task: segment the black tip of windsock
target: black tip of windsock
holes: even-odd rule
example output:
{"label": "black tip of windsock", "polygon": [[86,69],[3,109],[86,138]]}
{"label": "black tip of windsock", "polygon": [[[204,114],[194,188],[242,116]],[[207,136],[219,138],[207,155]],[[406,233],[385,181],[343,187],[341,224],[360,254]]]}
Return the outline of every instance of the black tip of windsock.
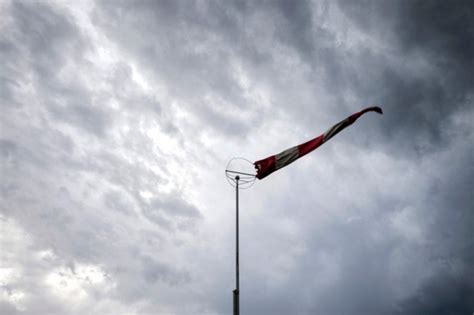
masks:
{"label": "black tip of windsock", "polygon": [[366,108],[360,112],[356,114],[360,115],[359,116],[365,113],[370,112],[376,112],[382,115],[383,113],[382,109],[381,108],[377,106],[372,106],[374,107],[370,107]]}
{"label": "black tip of windsock", "polygon": [[379,106],[375,106],[374,105],[373,110],[378,113],[383,115],[383,111],[382,108],[378,107]]}

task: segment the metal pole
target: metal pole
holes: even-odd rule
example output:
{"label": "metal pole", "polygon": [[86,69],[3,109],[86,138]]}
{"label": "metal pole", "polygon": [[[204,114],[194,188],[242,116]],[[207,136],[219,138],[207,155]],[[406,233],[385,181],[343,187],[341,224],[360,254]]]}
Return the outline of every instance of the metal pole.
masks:
{"label": "metal pole", "polygon": [[239,296],[239,181],[240,177],[238,175],[235,177],[236,183],[236,288],[233,292],[233,313],[234,315],[238,315],[240,314],[240,310],[239,303],[240,305]]}

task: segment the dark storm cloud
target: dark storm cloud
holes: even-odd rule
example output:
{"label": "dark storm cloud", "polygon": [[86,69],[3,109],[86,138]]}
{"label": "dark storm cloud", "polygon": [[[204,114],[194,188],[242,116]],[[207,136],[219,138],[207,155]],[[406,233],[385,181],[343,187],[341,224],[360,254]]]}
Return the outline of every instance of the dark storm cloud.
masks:
{"label": "dark storm cloud", "polygon": [[[472,135],[441,153],[425,154],[415,171],[393,165],[387,167],[396,169],[389,175],[379,175],[384,181],[391,181],[397,176],[410,176],[406,187],[397,179],[398,187],[383,186],[382,190],[373,195],[374,187],[355,188],[377,182],[360,173],[365,168],[357,157],[350,158],[350,164],[361,165],[356,168],[338,170],[344,174],[343,180],[330,181],[328,171],[307,175],[311,180],[321,182],[308,188],[296,187],[295,178],[289,178],[288,193],[270,193],[269,199],[277,199],[268,204],[266,214],[242,224],[244,228],[243,244],[250,242],[241,252],[258,260],[270,270],[279,270],[278,260],[294,260],[294,265],[272,275],[258,274],[243,277],[244,287],[251,292],[251,302],[247,305],[249,313],[257,314],[269,311],[284,314],[290,312],[337,314],[410,314],[435,313],[462,314],[473,307],[472,263],[474,246],[471,226],[474,219],[472,193],[461,187],[473,187],[472,156]],[[291,233],[285,232],[287,223],[295,226]],[[338,200],[326,199],[323,195],[332,195]],[[280,219],[284,221],[281,230],[277,228]],[[284,279],[281,285],[271,277]],[[370,196],[371,201],[361,201]],[[253,207],[251,202],[244,209]],[[306,182],[303,176],[297,180]],[[261,247],[269,248],[262,252]],[[267,239],[261,242],[259,237]]]}
{"label": "dark storm cloud", "polygon": [[474,213],[473,208],[474,200],[470,189],[465,190],[460,187],[474,187],[474,170],[472,163],[474,152],[468,144],[466,149],[460,150],[457,156],[453,158],[454,165],[440,171],[440,177],[430,187],[430,197],[426,201],[426,207],[422,211],[422,216],[426,218],[426,228],[429,233],[427,247],[422,249],[424,255],[429,258],[429,264],[435,267],[435,272],[422,283],[414,295],[401,302],[400,307],[402,314],[418,314],[422,313],[439,314],[462,314],[466,312],[471,312],[474,307],[474,272],[471,267],[474,263],[474,241],[472,229],[472,222],[474,222]]}
{"label": "dark storm cloud", "polygon": [[[405,144],[398,146],[395,150],[403,149],[405,155],[414,149],[420,155],[452,145],[455,140],[447,129],[451,128],[449,121],[461,112],[471,116],[473,89],[472,82],[474,46],[474,7],[471,2],[460,1],[455,3],[410,1],[397,3],[368,2],[363,7],[353,3],[341,5],[342,10],[368,33],[381,38],[389,28],[393,42],[394,53],[401,55],[400,70],[393,64],[385,71],[368,80],[366,86],[357,86],[363,94],[374,92],[387,113],[382,132],[389,138]],[[400,304],[402,314],[460,314],[471,311],[474,307],[473,275],[470,267],[473,263],[473,234],[468,222],[473,222],[474,218],[472,194],[461,187],[474,187],[474,171],[469,161],[473,159],[472,146],[466,142],[467,149],[459,150],[452,156],[446,167],[448,171],[432,169],[441,179],[432,184],[428,199],[422,209],[423,215],[431,224],[426,226],[430,246],[423,249],[423,254],[431,257],[429,265],[438,266],[434,275],[428,277],[413,296]],[[429,65],[432,71],[421,69],[409,69],[402,64],[416,64],[409,60],[415,58]],[[367,11],[371,12],[372,18],[367,17]],[[461,131],[459,136],[466,134]]]}
{"label": "dark storm cloud", "polygon": [[[297,99],[298,106],[287,111],[309,125],[321,114],[314,110],[316,104],[336,113],[349,113],[365,105],[376,104],[382,106],[387,114],[382,125],[376,124],[377,132],[391,142],[395,141],[407,152],[419,153],[433,149],[449,140],[441,137],[443,123],[458,110],[467,108],[472,101],[472,74],[474,67],[472,57],[474,52],[473,41],[468,39],[473,37],[473,7],[471,3],[462,1],[452,5],[448,3],[415,1],[405,2],[382,2],[374,1],[353,3],[341,2],[339,7],[348,19],[363,31],[369,39],[382,42],[382,48],[367,46],[349,50],[336,41],[336,35],[319,25],[328,21],[329,5],[323,3],[316,9],[311,10],[305,1],[296,7],[286,0],[276,3],[271,2],[266,5],[255,5],[255,11],[264,7],[270,12],[276,8],[279,14],[272,14],[268,22],[276,25],[275,37],[283,44],[294,50],[315,73],[320,72],[323,78],[322,87],[332,95],[332,99],[322,103],[316,96],[308,101],[304,99]],[[358,97],[349,102],[344,97],[348,92]],[[314,74],[306,79],[315,81]],[[269,54],[275,47],[268,47]],[[398,154],[399,150],[394,150],[393,154]],[[345,23],[345,28],[352,27]],[[285,96],[281,95],[280,99],[284,100]],[[407,142],[408,137],[414,141]],[[349,41],[347,35],[343,39]]]}
{"label": "dark storm cloud", "polygon": [[[368,51],[365,56],[357,56],[355,60],[361,73],[352,75],[354,79],[358,77],[363,80],[353,80],[353,84],[349,88],[362,97],[373,95],[371,101],[381,105],[388,115],[384,119],[384,126],[380,130],[389,139],[397,140],[404,148],[411,150],[435,149],[440,145],[445,145],[448,139],[442,137],[443,124],[451,115],[459,110],[468,108],[472,103],[473,88],[471,83],[474,64],[472,57],[474,53],[474,44],[470,39],[474,38],[474,7],[470,1],[460,1],[453,3],[438,1],[427,2],[423,1],[387,2],[370,1],[362,3],[341,3],[340,7],[345,14],[368,34],[379,40],[387,39],[388,56]],[[413,139],[408,146],[406,139]]]}
{"label": "dark storm cloud", "polygon": [[[283,17],[287,24],[282,27],[279,31],[282,41],[286,42],[291,46],[295,46],[297,50],[301,53],[304,59],[310,57],[314,50],[314,46],[318,43],[314,41],[313,18],[313,12],[309,1],[301,1],[298,6],[294,6],[290,1],[276,1],[278,9]],[[269,7],[276,3],[268,2]]]}
{"label": "dark storm cloud", "polygon": [[438,277],[432,278],[425,282],[416,295],[405,301],[401,306],[400,314],[463,314],[472,312],[474,296],[474,287],[472,281],[472,273],[469,278],[464,277],[465,275],[459,276],[455,276],[444,271]]}
{"label": "dark storm cloud", "polygon": [[[231,307],[233,236],[233,192],[220,178],[228,156],[270,153],[276,147],[283,149],[304,137],[315,135],[365,105],[378,104],[386,111],[383,117],[368,116],[313,154],[257,184],[242,195],[241,278],[243,312],[251,314],[327,313],[373,314],[468,313],[473,311],[473,184],[472,81],[473,30],[472,5],[468,2],[385,2],[237,1],[233,2],[137,1],[104,1],[63,6],[52,2],[10,2],[1,6],[0,39],[0,95],[2,110],[0,133],[2,228],[9,228],[0,240],[7,247],[6,266],[13,270],[7,287],[0,287],[8,302],[0,301],[0,310],[14,313],[24,305],[27,313],[63,314],[150,313],[230,313]],[[96,285],[82,281],[81,266],[96,268],[103,279]],[[25,292],[27,298],[15,300],[17,292]]]}

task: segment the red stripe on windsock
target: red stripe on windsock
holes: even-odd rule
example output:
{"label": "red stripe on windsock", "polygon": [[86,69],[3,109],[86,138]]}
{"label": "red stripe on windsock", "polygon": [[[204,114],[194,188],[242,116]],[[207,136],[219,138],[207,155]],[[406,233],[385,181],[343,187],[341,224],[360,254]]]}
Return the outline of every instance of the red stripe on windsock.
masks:
{"label": "red stripe on windsock", "polygon": [[298,147],[299,151],[299,157],[301,157],[314,150],[318,147],[323,144],[323,135],[321,135],[309,141],[299,145]]}
{"label": "red stripe on windsock", "polygon": [[344,120],[338,123],[321,135],[304,143],[284,151],[280,153],[255,162],[254,165],[257,172],[256,178],[262,179],[277,170],[292,163],[297,159],[307,154],[320,146],[341,131],[356,121],[359,117],[368,112],[373,111],[383,115],[383,110],[379,107],[369,107],[348,117]]}
{"label": "red stripe on windsock", "polygon": [[276,170],[276,161],[275,156],[271,156],[269,157],[261,160],[254,163],[257,173],[256,178],[261,179],[267,176],[272,173]]}

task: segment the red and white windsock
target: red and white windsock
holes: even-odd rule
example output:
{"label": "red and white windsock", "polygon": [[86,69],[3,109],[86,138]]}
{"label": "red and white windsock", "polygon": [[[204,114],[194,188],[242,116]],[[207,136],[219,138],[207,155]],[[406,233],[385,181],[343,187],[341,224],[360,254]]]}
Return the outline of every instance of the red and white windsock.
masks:
{"label": "red and white windsock", "polygon": [[257,172],[256,178],[262,179],[277,170],[282,168],[319,147],[345,128],[349,126],[365,113],[371,111],[383,114],[381,107],[370,107],[353,114],[335,125],[321,135],[313,139],[284,151],[280,153],[255,162],[254,165]]}

